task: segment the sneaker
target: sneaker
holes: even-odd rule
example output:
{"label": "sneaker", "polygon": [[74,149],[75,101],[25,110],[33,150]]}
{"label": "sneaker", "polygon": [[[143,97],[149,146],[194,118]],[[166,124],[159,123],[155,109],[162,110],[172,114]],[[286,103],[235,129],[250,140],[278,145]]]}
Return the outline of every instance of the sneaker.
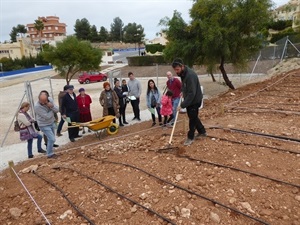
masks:
{"label": "sneaker", "polygon": [[47,152],[43,149],[37,151],[40,153],[45,153]]}
{"label": "sneaker", "polygon": [[82,136],[83,135],[78,135],[74,138],[81,138]]}
{"label": "sneaker", "polygon": [[55,159],[59,157],[55,154],[53,154],[49,156],[46,157],[49,159]]}
{"label": "sneaker", "polygon": [[126,121],[124,121],[123,124],[128,124],[128,122]]}
{"label": "sneaker", "polygon": [[118,125],[122,127],[125,125],[121,123]]}
{"label": "sneaker", "polygon": [[59,145],[55,144],[53,144],[53,147],[59,147]]}
{"label": "sneaker", "polygon": [[160,121],[159,126],[162,126],[164,124],[161,122]]}
{"label": "sneaker", "polygon": [[174,128],[173,127],[171,124],[167,124],[166,127],[170,128]]}
{"label": "sneaker", "polygon": [[28,158],[34,158],[34,156],[33,155],[29,155]]}
{"label": "sneaker", "polygon": [[138,118],[134,117],[132,120],[136,120]]}
{"label": "sneaker", "polygon": [[58,136],[56,137],[64,136],[60,133],[55,134]]}
{"label": "sneaker", "polygon": [[187,138],[185,142],[184,143],[185,146],[191,145],[192,144],[194,140]]}
{"label": "sneaker", "polygon": [[139,121],[141,121],[141,119],[139,118],[136,119]]}
{"label": "sneaker", "polygon": [[154,121],[152,124],[152,127],[156,125],[156,123]]}
{"label": "sneaker", "polygon": [[85,134],[86,133],[84,129],[82,132],[82,134]]}
{"label": "sneaker", "polygon": [[198,139],[202,137],[206,137],[208,135],[205,133],[198,133],[195,137],[195,139]]}
{"label": "sneaker", "polygon": [[70,139],[71,142],[75,142],[75,139],[73,138]]}

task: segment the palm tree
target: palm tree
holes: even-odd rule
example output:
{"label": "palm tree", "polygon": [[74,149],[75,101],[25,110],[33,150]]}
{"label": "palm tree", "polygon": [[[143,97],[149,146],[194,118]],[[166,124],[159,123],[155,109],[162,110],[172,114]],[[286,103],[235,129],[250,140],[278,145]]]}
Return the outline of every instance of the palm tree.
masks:
{"label": "palm tree", "polygon": [[36,30],[37,30],[39,35],[40,49],[42,52],[42,44],[41,40],[42,36],[42,30],[44,29],[44,25],[43,21],[39,20],[35,20],[34,26]]}

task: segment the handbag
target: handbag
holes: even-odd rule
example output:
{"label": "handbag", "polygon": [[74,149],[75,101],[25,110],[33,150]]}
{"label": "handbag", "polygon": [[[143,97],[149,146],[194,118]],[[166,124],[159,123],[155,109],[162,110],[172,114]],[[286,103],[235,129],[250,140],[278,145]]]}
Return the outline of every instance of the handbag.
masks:
{"label": "handbag", "polygon": [[19,132],[20,136],[20,140],[23,141],[28,140],[33,138],[33,137],[30,133],[27,127],[20,129]]}
{"label": "handbag", "polygon": [[36,120],[34,123],[34,128],[38,131],[40,131],[40,129]]}
{"label": "handbag", "polygon": [[14,123],[14,131],[16,132],[20,131],[20,126],[17,120],[15,120]]}

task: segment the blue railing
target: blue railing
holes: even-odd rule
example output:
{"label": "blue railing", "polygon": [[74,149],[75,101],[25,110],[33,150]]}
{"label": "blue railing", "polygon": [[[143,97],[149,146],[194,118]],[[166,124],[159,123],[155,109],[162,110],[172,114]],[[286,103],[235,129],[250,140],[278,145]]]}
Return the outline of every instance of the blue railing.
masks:
{"label": "blue railing", "polygon": [[52,66],[48,65],[49,66],[40,66],[33,68],[24,69],[11,71],[5,72],[0,72],[0,77],[4,77],[9,76],[21,74],[28,73],[36,72],[46,70],[52,69]]}

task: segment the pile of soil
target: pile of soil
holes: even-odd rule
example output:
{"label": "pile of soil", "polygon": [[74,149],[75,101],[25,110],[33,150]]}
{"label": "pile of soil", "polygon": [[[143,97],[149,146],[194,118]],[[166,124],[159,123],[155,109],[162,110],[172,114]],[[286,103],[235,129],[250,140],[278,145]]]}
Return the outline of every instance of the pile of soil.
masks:
{"label": "pile of soil", "polygon": [[[104,136],[100,141],[93,135],[87,136],[76,142],[67,144],[58,150],[58,159],[35,158],[13,167],[51,224],[192,224],[196,225],[207,224],[257,224],[298,225],[300,220],[300,108],[300,69],[273,77],[268,80],[230,91],[209,100],[205,100],[205,106],[199,115],[207,130],[207,137],[201,137],[189,146],[183,146],[187,131],[188,123],[186,114],[180,114],[172,143],[168,144],[171,131],[157,126],[152,128],[150,121],[122,128],[115,136]],[[30,199],[18,180],[7,170],[1,173],[0,224],[46,224],[45,220]],[[36,164],[35,173],[22,170]],[[65,197],[69,199],[81,213],[74,209]]]}

